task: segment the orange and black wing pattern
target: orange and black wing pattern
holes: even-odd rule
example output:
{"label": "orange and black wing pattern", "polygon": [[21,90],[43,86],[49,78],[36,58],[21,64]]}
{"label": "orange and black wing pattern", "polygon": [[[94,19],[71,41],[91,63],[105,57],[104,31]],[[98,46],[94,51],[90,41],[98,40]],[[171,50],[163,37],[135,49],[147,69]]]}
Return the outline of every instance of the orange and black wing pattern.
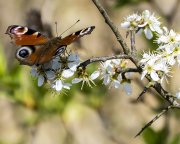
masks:
{"label": "orange and black wing pattern", "polygon": [[12,41],[17,45],[38,45],[46,43],[49,39],[47,37],[43,35],[39,32],[35,30],[22,26],[16,25],[12,25],[7,28],[6,33],[7,34],[11,37]]}
{"label": "orange and black wing pattern", "polygon": [[91,33],[95,28],[95,26],[91,26],[86,28],[85,28],[75,32],[65,37],[59,41],[61,45],[68,45],[77,40],[85,35],[91,34]]}

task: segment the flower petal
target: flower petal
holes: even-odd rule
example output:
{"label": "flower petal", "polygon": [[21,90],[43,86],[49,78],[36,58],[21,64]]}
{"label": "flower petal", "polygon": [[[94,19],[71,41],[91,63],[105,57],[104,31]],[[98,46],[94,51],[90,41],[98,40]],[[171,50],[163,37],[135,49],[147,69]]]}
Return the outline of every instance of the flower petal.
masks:
{"label": "flower petal", "polygon": [[126,29],[130,27],[130,22],[123,22],[122,24],[121,22],[121,27]]}
{"label": "flower petal", "polygon": [[113,79],[112,84],[114,87],[115,88],[119,88],[121,84],[120,83],[118,80],[114,80]]}
{"label": "flower petal", "polygon": [[63,84],[63,88],[64,88],[69,90],[70,88],[70,86],[73,86],[69,83],[65,83]]}
{"label": "flower petal", "polygon": [[158,81],[160,79],[158,75],[155,71],[154,71],[150,73],[151,78],[155,81]]}
{"label": "flower petal", "polygon": [[73,84],[75,84],[80,82],[84,79],[80,78],[74,78],[72,81]]}
{"label": "flower petal", "polygon": [[38,77],[38,73],[36,68],[32,68],[30,72],[30,74],[34,77]]}
{"label": "flower petal", "polygon": [[149,28],[145,28],[144,31],[145,35],[147,39],[152,39],[153,35],[151,30]]}
{"label": "flower petal", "polygon": [[141,76],[141,80],[144,78],[147,73],[147,70],[146,70],[144,71],[143,71]]}
{"label": "flower petal", "polygon": [[130,84],[131,83],[127,83],[127,82],[123,84],[124,89],[127,95],[131,95],[132,93],[132,88]]}
{"label": "flower petal", "polygon": [[45,72],[47,77],[47,79],[52,80],[55,78],[55,73],[51,70]]}
{"label": "flower petal", "polygon": [[61,69],[61,65],[63,65],[58,61],[53,61],[52,64],[52,69],[56,70]]}
{"label": "flower petal", "polygon": [[43,85],[45,79],[44,76],[40,75],[38,77],[38,85],[39,87]]}
{"label": "flower petal", "polygon": [[98,77],[99,77],[100,73],[100,71],[94,71],[90,76],[91,79],[94,80]]}
{"label": "flower petal", "polygon": [[56,80],[55,84],[52,86],[55,90],[56,88],[56,91],[61,91],[63,87],[63,84],[61,80]]}
{"label": "flower petal", "polygon": [[110,82],[110,75],[109,74],[105,74],[104,77],[103,83],[104,85],[108,85]]}
{"label": "flower petal", "polygon": [[72,71],[76,71],[78,64],[75,62],[72,62],[68,63],[69,70],[70,68]]}
{"label": "flower petal", "polygon": [[70,69],[65,69],[67,70],[63,70],[62,75],[64,78],[68,78],[74,75],[74,71],[73,71]]}

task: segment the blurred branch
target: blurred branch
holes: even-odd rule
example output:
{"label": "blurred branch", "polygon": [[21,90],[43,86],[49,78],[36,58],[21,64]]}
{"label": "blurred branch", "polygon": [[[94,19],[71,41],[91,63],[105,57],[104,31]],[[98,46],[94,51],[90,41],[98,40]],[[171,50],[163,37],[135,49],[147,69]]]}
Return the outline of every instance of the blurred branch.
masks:
{"label": "blurred branch", "polygon": [[158,115],[157,115],[149,122],[139,131],[135,137],[139,136],[146,128],[150,126],[159,118],[164,114],[170,109],[173,108],[171,104],[170,106],[169,106],[161,111]]}
{"label": "blurred branch", "polygon": [[149,0],[148,3],[149,1],[150,5],[154,7],[160,14],[162,16],[165,18],[166,18],[167,21],[169,26],[171,25],[173,20],[174,20],[175,16],[175,15],[178,11],[178,6],[179,8],[180,1],[178,0],[176,2],[174,5],[174,7],[173,7],[171,12],[167,15],[164,14],[160,7],[156,4],[154,0]]}
{"label": "blurred branch", "polygon": [[45,35],[50,38],[53,37],[52,32],[51,26],[48,24],[42,22],[41,14],[39,10],[33,9],[32,9],[25,15],[27,15],[26,18],[27,16],[26,20],[27,26],[31,28],[39,31]]}

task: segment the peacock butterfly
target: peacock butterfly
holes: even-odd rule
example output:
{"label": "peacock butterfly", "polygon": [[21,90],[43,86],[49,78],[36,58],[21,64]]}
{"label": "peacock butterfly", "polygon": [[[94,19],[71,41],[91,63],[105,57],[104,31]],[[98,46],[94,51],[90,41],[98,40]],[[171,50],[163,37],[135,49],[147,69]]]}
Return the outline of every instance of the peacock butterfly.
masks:
{"label": "peacock butterfly", "polygon": [[22,64],[31,66],[34,65],[38,65],[43,64],[52,60],[55,56],[59,55],[64,52],[67,46],[81,37],[82,37],[89,34],[94,30],[95,26],[91,26],[80,30],[73,33],[63,38],[59,37],[57,37],[50,39],[41,33],[35,30],[31,29],[27,27],[16,25],[12,25],[7,28],[6,32],[11,38],[16,45],[21,46],[17,50],[15,55],[18,61]]}

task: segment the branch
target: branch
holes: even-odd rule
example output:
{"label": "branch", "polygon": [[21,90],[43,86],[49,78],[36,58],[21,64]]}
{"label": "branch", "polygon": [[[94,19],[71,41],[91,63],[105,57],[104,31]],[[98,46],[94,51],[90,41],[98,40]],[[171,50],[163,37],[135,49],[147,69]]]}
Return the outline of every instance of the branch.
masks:
{"label": "branch", "polygon": [[130,60],[134,59],[130,56],[125,54],[121,54],[121,55],[107,56],[103,57],[99,57],[91,58],[83,62],[79,65],[79,67],[83,67],[84,68],[88,65],[95,62],[104,62],[108,60],[115,59],[132,59]]}
{"label": "branch", "polygon": [[176,107],[179,107],[180,109],[180,102],[179,104],[176,100],[176,97],[171,94],[162,88],[161,84],[157,82],[155,82],[155,83],[152,87],[159,93],[161,97],[167,101],[172,105]]}

